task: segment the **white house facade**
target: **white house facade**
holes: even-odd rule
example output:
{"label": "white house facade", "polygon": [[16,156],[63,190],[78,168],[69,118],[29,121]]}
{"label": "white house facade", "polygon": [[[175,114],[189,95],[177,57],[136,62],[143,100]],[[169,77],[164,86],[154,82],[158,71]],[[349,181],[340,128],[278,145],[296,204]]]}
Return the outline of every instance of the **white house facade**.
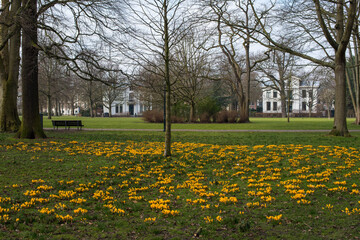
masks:
{"label": "white house facade", "polygon": [[[141,101],[138,94],[131,89],[130,88],[126,88],[119,98],[119,100],[115,100],[112,104],[111,108],[111,112],[112,116],[142,116],[142,113],[147,110],[148,110],[152,109]],[[104,105],[103,110],[104,116],[109,116],[109,109],[105,106]]]}
{"label": "white house facade", "polygon": [[[316,84],[312,84],[308,82],[299,80],[299,78],[293,77],[290,83],[290,88],[285,88],[285,92],[290,94],[290,97],[286,97],[286,105],[288,105],[288,101],[290,98],[289,111],[291,113],[311,113],[315,113],[317,110],[317,94],[318,88]],[[263,102],[263,113],[281,113],[281,100],[280,93],[271,86],[266,86],[268,87],[263,88],[263,92],[262,96]]]}

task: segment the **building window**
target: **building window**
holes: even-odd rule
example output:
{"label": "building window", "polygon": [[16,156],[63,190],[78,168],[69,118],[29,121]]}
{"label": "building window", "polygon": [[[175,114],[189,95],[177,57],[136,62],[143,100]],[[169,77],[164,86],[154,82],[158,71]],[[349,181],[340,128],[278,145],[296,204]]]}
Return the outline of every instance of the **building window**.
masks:
{"label": "building window", "polygon": [[313,91],[311,89],[309,92],[309,97],[310,99],[313,98]]}
{"label": "building window", "polygon": [[271,91],[267,91],[266,93],[266,97],[269,98],[271,98]]}
{"label": "building window", "polygon": [[130,93],[129,96],[129,101],[134,101],[134,93]]}
{"label": "building window", "polygon": [[120,106],[120,113],[123,113],[123,106],[122,105],[118,105]]}
{"label": "building window", "polygon": [[302,111],[306,111],[306,102],[302,102]]}
{"label": "building window", "polygon": [[277,102],[273,102],[273,111],[277,111]]}
{"label": "building window", "polygon": [[306,90],[302,90],[302,98],[306,98]]}
{"label": "building window", "polygon": [[115,113],[119,113],[119,105],[116,105],[115,108]]}
{"label": "building window", "polygon": [[266,107],[267,111],[271,111],[271,102],[267,102],[267,109]]}
{"label": "building window", "polygon": [[277,98],[277,91],[273,91],[273,98]]}

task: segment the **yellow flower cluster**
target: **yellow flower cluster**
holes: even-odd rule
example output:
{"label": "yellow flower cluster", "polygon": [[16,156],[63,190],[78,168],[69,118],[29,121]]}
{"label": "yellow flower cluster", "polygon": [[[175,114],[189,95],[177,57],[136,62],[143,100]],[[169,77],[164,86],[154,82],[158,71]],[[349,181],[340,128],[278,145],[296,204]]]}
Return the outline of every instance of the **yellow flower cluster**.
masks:
{"label": "yellow flower cluster", "polygon": [[69,215],[68,214],[64,216],[59,214],[55,214],[55,217],[62,222],[71,222],[73,221],[73,217]]}
{"label": "yellow flower cluster", "polygon": [[224,204],[229,203],[236,203],[238,201],[236,197],[220,197],[220,200],[218,200],[222,203],[226,203]]}
{"label": "yellow flower cluster", "polygon": [[78,198],[76,199],[71,199],[70,202],[73,203],[81,204],[86,202],[87,200],[86,199]]}
{"label": "yellow flower cluster", "polygon": [[146,218],[145,217],[144,222],[155,222],[156,221],[156,217],[152,218]]}
{"label": "yellow flower cluster", "polygon": [[111,211],[109,212],[116,213],[121,215],[125,214],[125,211],[122,209],[118,208],[115,206],[111,204],[108,204],[104,205],[104,207],[109,209]]}
{"label": "yellow flower cluster", "polygon": [[10,219],[9,215],[7,214],[1,216],[0,214],[0,221],[5,222],[5,223],[9,221]]}
{"label": "yellow flower cluster", "polygon": [[77,193],[72,190],[68,191],[59,190],[57,195],[53,194],[50,195],[50,198],[66,199],[70,199],[74,197],[76,194]]}
{"label": "yellow flower cluster", "polygon": [[209,216],[205,216],[207,217],[204,217],[205,222],[209,223],[213,222],[213,218]]}
{"label": "yellow flower cluster", "polygon": [[74,213],[77,214],[84,214],[88,212],[88,210],[80,208],[78,208],[74,210]]}
{"label": "yellow flower cluster", "polygon": [[270,221],[280,221],[281,217],[282,219],[282,214],[278,215],[272,216],[266,216],[267,220]]}
{"label": "yellow flower cluster", "polygon": [[156,199],[157,200],[152,200],[148,201],[150,204],[150,208],[153,209],[163,210],[164,209],[169,209],[169,207],[168,203],[170,203],[170,200]]}
{"label": "yellow flower cluster", "polygon": [[43,214],[48,214],[49,215],[55,212],[55,209],[43,208],[38,211]]}

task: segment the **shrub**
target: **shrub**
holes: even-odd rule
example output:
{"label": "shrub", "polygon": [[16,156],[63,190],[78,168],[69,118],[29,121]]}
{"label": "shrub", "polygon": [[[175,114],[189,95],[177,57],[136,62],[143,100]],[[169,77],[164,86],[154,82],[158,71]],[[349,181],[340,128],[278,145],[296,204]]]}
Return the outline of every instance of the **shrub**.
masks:
{"label": "shrub", "polygon": [[237,111],[228,111],[227,114],[227,122],[230,123],[236,123],[238,116],[238,115]]}
{"label": "shrub", "polygon": [[216,122],[219,123],[224,123],[228,122],[228,111],[224,110],[222,111],[220,111],[216,116]]}
{"label": "shrub", "polygon": [[221,107],[218,102],[214,98],[210,97],[206,97],[199,103],[198,108],[200,115],[200,122],[202,122],[202,120],[206,120],[206,122],[211,122],[212,117],[214,119],[216,115],[221,109]]}
{"label": "shrub", "polygon": [[171,116],[171,122],[174,123],[184,123],[185,121],[185,119],[181,117],[175,116]]}
{"label": "shrub", "polygon": [[149,110],[151,111],[147,111],[143,112],[143,119],[148,122],[153,123],[162,123],[164,118],[163,117],[163,112],[158,110]]}
{"label": "shrub", "polygon": [[200,115],[200,123],[210,123],[211,122],[211,118],[208,113],[204,113]]}

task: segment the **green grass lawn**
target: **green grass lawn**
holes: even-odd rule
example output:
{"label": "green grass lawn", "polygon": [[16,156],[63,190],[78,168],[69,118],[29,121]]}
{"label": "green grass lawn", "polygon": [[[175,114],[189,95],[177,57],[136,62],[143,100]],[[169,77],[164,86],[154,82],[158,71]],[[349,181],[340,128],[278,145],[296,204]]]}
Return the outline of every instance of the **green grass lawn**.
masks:
{"label": "green grass lawn", "polygon": [[[44,140],[25,140],[14,139],[12,134],[0,134],[0,239],[189,239],[194,238],[207,239],[354,239],[359,236],[360,226],[358,222],[360,214],[360,165],[359,132],[353,132],[350,138],[328,136],[324,133],[213,132],[172,132],[172,157],[166,159],[162,157],[164,132],[94,131],[57,131],[46,131],[48,138]],[[94,119],[94,128],[96,122],[103,119]]]}
{"label": "green grass lawn", "polygon": [[[251,123],[243,124],[198,124],[200,123],[192,124],[185,123],[183,124],[172,124],[172,129],[189,129],[212,130],[229,130],[238,129],[257,130],[261,129],[268,130],[280,130],[278,129],[287,130],[297,130],[301,129],[310,130],[331,130],[333,123],[333,119],[328,120],[327,118],[291,118],[288,124],[287,119],[277,118],[251,118]],[[63,116],[61,117],[52,117],[52,120],[59,120],[63,119],[70,120],[82,120],[82,121],[86,128],[111,129],[163,129],[163,124],[150,123],[144,122],[142,118],[99,118],[81,117]],[[360,130],[360,126],[353,125],[354,119],[350,118],[348,120],[348,128],[352,130],[356,129]],[[47,119],[45,115],[44,120],[44,128],[52,128],[51,120]]]}

